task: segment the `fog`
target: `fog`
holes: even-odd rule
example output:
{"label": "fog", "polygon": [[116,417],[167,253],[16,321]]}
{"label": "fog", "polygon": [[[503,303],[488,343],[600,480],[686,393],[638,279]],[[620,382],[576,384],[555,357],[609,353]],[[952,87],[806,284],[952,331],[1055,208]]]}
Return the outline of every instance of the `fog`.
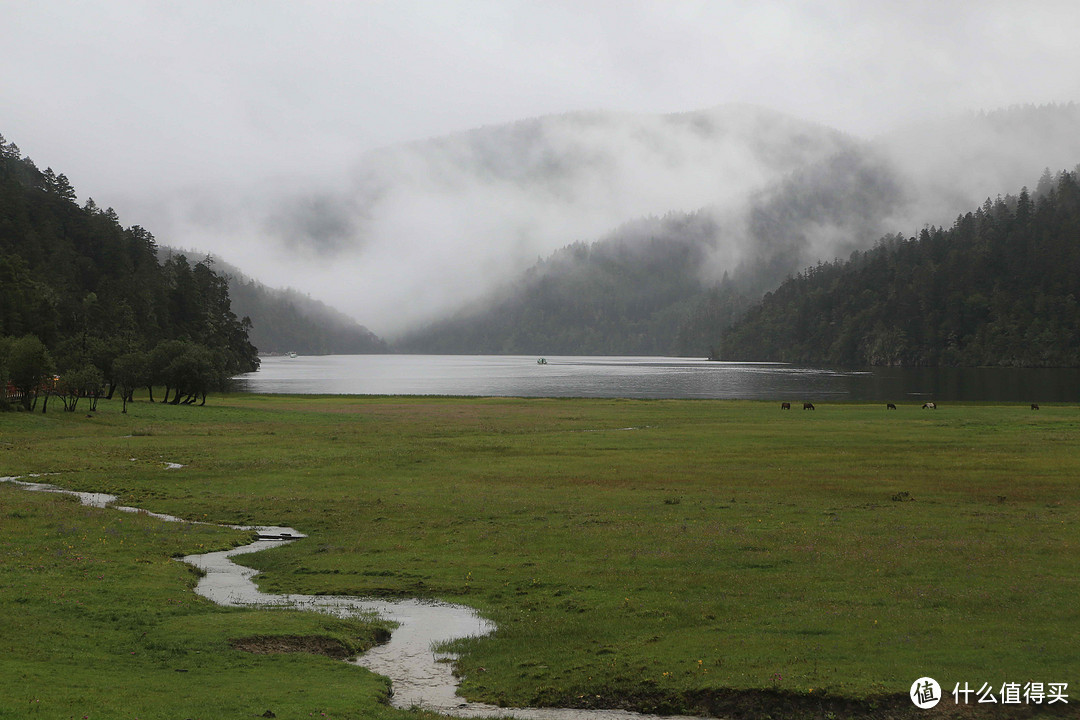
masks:
{"label": "fog", "polygon": [[477,297],[558,248],[578,240],[593,241],[623,223],[644,216],[709,207],[737,207],[751,189],[761,187],[796,168],[830,155],[842,142],[840,134],[821,128],[808,143],[804,124],[750,107],[725,107],[706,112],[665,116],[595,113],[554,116],[478,130],[371,153],[354,166],[350,181],[341,191],[316,198],[285,198],[267,225],[251,237],[252,247],[274,237],[275,263],[304,256],[305,283],[322,286],[332,305],[364,309],[363,317],[380,319],[380,330],[390,333],[425,321]]}
{"label": "fog", "polygon": [[948,225],[961,213],[972,211],[988,198],[993,199],[1000,194],[1016,194],[1024,185],[1034,190],[1043,171],[1074,170],[1080,162],[1080,109],[1072,103],[1048,109],[1014,108],[991,114],[974,113],[919,122],[879,138],[877,144],[906,178],[915,199],[903,217],[892,219],[898,232],[912,232],[927,224]]}
{"label": "fog", "polygon": [[[919,201],[891,220],[906,234],[928,223],[944,223],[983,200],[1036,182],[1043,167],[1060,169],[1080,163],[1080,148],[1062,146],[1060,128],[1029,133],[1023,143],[1001,146],[1016,134],[985,124],[969,130],[978,113],[1018,104],[1071,102],[1080,83],[1079,8],[1073,2],[733,2],[523,2],[216,2],[152,3],[118,0],[100,6],[53,0],[7,7],[0,29],[0,132],[40,166],[67,174],[79,197],[116,210],[125,225],[143,225],[163,244],[213,253],[269,285],[294,287],[347,312],[376,332],[389,336],[474,298],[561,245],[598,238],[633,218],[708,207],[736,218],[744,198],[849,142],[872,143],[900,166]],[[813,234],[823,254],[852,240],[827,225]],[[733,244],[716,272],[746,249]]]}

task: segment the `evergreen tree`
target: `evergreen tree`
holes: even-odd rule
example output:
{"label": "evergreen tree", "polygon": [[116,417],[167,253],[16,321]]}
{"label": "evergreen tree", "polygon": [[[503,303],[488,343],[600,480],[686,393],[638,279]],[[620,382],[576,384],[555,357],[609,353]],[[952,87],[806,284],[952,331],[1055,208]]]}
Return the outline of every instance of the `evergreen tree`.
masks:
{"label": "evergreen tree", "polygon": [[951,229],[927,227],[915,238],[886,237],[871,251],[853,254],[848,261],[825,264],[803,271],[779,286],[722,334],[720,357],[731,360],[768,360],[843,366],[882,365],[1080,367],[1080,187],[1075,173],[1061,172],[1052,188],[1042,180],[1035,201],[1024,187],[1017,196],[1000,198],[958,218]]}
{"label": "evergreen tree", "polygon": [[[185,374],[183,393],[204,399],[207,392],[225,388],[229,376],[258,368],[257,351],[249,339],[250,322],[232,313],[227,279],[215,273],[208,258],[192,267],[185,257],[176,255],[163,264],[158,260],[156,238],[142,227],[124,228],[112,207],[102,211],[91,197],[80,208],[68,178],[48,168],[40,172],[28,158],[21,158],[17,147],[0,137],[0,337],[15,338],[8,341],[7,372],[27,408],[41,390],[56,391],[70,408],[99,377],[109,396],[120,381],[130,384],[131,367],[113,368],[119,356],[144,353],[166,341],[183,341],[182,352],[199,372]],[[48,373],[59,371],[64,383],[54,386]]]}

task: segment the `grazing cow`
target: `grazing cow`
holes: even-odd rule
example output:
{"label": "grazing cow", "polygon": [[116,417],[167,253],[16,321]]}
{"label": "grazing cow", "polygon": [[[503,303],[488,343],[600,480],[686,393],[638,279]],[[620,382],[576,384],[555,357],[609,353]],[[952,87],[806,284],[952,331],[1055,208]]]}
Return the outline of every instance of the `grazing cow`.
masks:
{"label": "grazing cow", "polygon": [[895,404],[890,402],[888,403],[887,404],[887,410],[896,410],[897,408]]}
{"label": "grazing cow", "polygon": [[784,410],[790,410],[791,408],[790,402],[782,402],[781,409]]}
{"label": "grazing cow", "polygon": [[1031,409],[1034,410],[1039,410],[1039,405],[1036,403],[1032,403],[1031,405]]}
{"label": "grazing cow", "polygon": [[808,402],[804,402],[803,406],[803,410],[813,410],[815,409],[813,404]]}
{"label": "grazing cow", "polygon": [[934,402],[926,402],[922,407],[922,409],[929,409],[933,410],[936,409],[936,403]]}

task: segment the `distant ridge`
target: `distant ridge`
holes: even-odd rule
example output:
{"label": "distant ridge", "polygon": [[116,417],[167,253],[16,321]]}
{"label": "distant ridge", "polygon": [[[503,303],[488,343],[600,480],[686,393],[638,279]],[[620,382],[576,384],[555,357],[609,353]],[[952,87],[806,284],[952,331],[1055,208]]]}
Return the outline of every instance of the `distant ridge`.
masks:
{"label": "distant ridge", "polygon": [[252,318],[251,338],[261,354],[294,352],[307,355],[344,354],[373,354],[389,352],[387,343],[351,317],[294,289],[271,289],[258,281],[230,275],[230,292],[237,310]]}
{"label": "distant ridge", "polygon": [[[247,276],[235,266],[211,257],[214,266],[226,277],[234,311],[238,316],[250,318],[252,324],[249,333],[252,342],[263,356],[293,352],[307,355],[388,353],[388,344],[354,319],[322,302],[296,290],[271,288],[260,282]],[[171,248],[159,248],[159,253],[167,255],[175,253],[199,256],[197,252],[176,250]]]}
{"label": "distant ridge", "polygon": [[[1072,167],[1080,158],[1080,107],[1070,105],[1026,106],[938,121],[869,141],[828,133],[821,147],[827,150],[749,192],[740,202],[707,205],[627,222],[596,240],[571,242],[502,284],[500,288],[439,319],[404,335],[396,346],[411,352],[570,354],[664,354],[700,356],[716,354],[726,328],[769,291],[806,268],[873,247],[883,237],[914,234],[931,223],[946,223],[983,200],[1032,182],[1045,167]],[[797,132],[805,143],[814,137],[808,126]],[[705,116],[689,113],[681,120],[692,124]]]}
{"label": "distant ridge", "polygon": [[853,140],[839,131],[759,107],[726,106],[672,115],[595,112],[545,116],[382,148],[359,157],[348,181],[315,198],[300,193],[279,203],[266,230],[282,252],[321,268],[348,263],[349,281],[335,284],[332,304],[350,311],[391,338],[459,310],[559,248],[604,237],[623,224],[650,217],[743,203],[747,195],[795,170],[834,154]]}
{"label": "distant ridge", "polygon": [[1033,194],[1026,188],[959,216],[950,229],[928,227],[916,238],[886,237],[871,250],[853,254],[850,260],[821,264],[786,281],[722,335],[719,359],[777,361],[830,365],[1080,367],[1080,168],[1073,172],[1045,173]]}

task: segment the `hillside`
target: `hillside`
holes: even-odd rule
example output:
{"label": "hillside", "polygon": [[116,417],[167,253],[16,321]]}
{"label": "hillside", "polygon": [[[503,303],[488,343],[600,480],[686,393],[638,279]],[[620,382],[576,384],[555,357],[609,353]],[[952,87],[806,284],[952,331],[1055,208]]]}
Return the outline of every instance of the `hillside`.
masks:
{"label": "hillside", "polygon": [[[1071,104],[1021,107],[929,123],[868,141],[756,107],[729,106],[672,115],[577,113],[482,128],[371,152],[357,163],[352,179],[327,196],[279,198],[273,215],[250,227],[268,256],[284,247],[296,285],[319,288],[319,296],[374,326],[388,328],[396,351],[468,353],[716,355],[725,330],[766,293],[803,268],[872,248],[878,237],[915,234],[929,223],[947,224],[956,213],[1030,181],[1045,167],[1072,166],[1080,156],[1080,108]],[[157,251],[155,238],[142,228],[123,229],[115,213],[89,204],[79,208],[67,179],[17,157],[5,173],[44,195],[30,231],[16,209],[8,209],[8,245],[4,309],[9,328],[34,327],[53,348],[81,312],[45,291],[93,293],[109,318],[134,317],[94,331],[103,339],[127,322],[140,336],[195,337],[179,307],[151,296],[158,283],[188,283],[159,274],[198,272],[208,286],[225,279],[231,317],[250,317],[245,338],[262,352],[339,353],[386,352],[388,345],[351,317],[298,291],[271,289],[234,267],[215,273],[208,262],[180,265],[160,256],[152,266],[144,261],[142,245]],[[77,261],[52,238],[58,232],[78,238],[102,232],[101,239],[75,241],[76,249],[94,256]],[[29,276],[9,257],[15,253],[29,264]]]}
{"label": "hillside", "polygon": [[718,316],[730,320],[769,289],[823,252],[855,247],[852,238],[881,235],[883,218],[893,211],[903,196],[892,170],[870,149],[850,141],[846,148],[751,195],[738,212],[711,207],[692,213],[675,213],[627,224],[594,243],[575,243],[542,260],[498,292],[447,319],[405,336],[398,346],[413,352],[564,354],[708,354],[708,329]]}
{"label": "hillside", "polygon": [[[236,266],[205,254],[204,261],[222,275],[227,283],[234,312],[250,321],[249,336],[261,355],[285,354],[291,352],[307,355],[384,353],[389,349],[384,341],[352,318],[337,310],[294,289],[272,288],[246,275]],[[158,247],[158,257],[164,260],[176,255],[198,256],[203,254],[193,250]]]}
{"label": "hillside", "polygon": [[838,366],[884,365],[1070,367],[1080,366],[1080,214],[1080,165],[1076,172],[1044,173],[1034,194],[1024,188],[1018,195],[999,198],[957,218],[951,229],[928,227],[917,238],[885,237],[870,251],[853,253],[849,260],[820,264],[783,283],[721,336],[718,357],[727,360],[779,361]]}
{"label": "hillside", "polygon": [[354,319],[296,290],[270,288],[253,279],[226,269],[230,291],[236,311],[250,318],[252,324],[249,336],[262,354],[282,354],[292,351],[306,355],[383,353],[389,351],[386,343]]}
{"label": "hillside", "polygon": [[670,351],[678,326],[702,288],[692,279],[712,252],[716,228],[707,214],[671,214],[661,219],[644,220],[627,225],[600,242],[573,244],[538,262],[516,282],[456,316],[406,336],[396,346],[403,351],[432,353],[537,354],[657,354]]}
{"label": "hillside", "polygon": [[139,226],[124,228],[112,208],[101,210],[91,198],[79,207],[71,182],[48,167],[43,172],[15,146],[0,137],[0,378],[3,391],[9,379],[27,405],[48,377],[50,386],[64,398],[95,393],[101,385],[131,387],[156,381],[192,399],[224,386],[231,375],[256,369],[260,363],[248,336],[248,325],[233,312],[225,280],[204,262],[190,263],[182,254],[158,261],[156,240],[150,232]]}
{"label": "hillside", "polygon": [[348,180],[317,196],[299,192],[276,202],[259,252],[289,263],[290,285],[299,286],[356,318],[389,339],[455,313],[506,283],[512,283],[539,259],[575,242],[590,243],[637,219],[741,205],[750,193],[847,147],[853,141],[839,131],[756,107],[725,106],[694,112],[665,115],[595,112],[537,117],[384,148],[359,156]]}
{"label": "hillside", "polygon": [[691,212],[670,212],[662,216],[627,223],[598,240],[568,245],[464,308],[405,335],[399,346],[414,352],[596,353],[714,355],[722,332],[765,293],[805,267],[871,248],[881,236],[949,219],[987,197],[1010,191],[1035,177],[1047,165],[1031,165],[1045,158],[1064,158],[1069,166],[1080,156],[1080,107],[1071,105],[1027,106],[942,121],[867,142],[835,137],[828,154],[808,160],[752,190],[737,202],[707,204]]}

